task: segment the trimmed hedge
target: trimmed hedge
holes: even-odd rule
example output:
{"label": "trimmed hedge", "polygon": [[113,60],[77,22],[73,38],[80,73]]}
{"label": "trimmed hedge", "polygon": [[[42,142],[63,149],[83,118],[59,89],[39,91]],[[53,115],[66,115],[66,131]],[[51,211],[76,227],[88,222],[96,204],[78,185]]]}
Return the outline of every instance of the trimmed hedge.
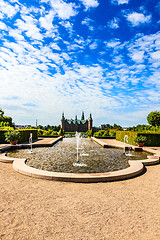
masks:
{"label": "trimmed hedge", "polygon": [[19,143],[29,142],[27,141],[29,141],[30,133],[32,133],[32,139],[35,140],[38,138],[38,130],[36,129],[18,129],[18,131],[19,131],[21,136],[20,137]]}
{"label": "trimmed hedge", "polygon": [[138,132],[126,131],[117,131],[116,134],[116,140],[123,142],[124,142],[124,138],[126,134],[128,137],[128,144],[135,145],[136,145],[136,142],[134,141],[137,136]]}
{"label": "trimmed hedge", "polygon": [[141,133],[139,134],[138,132],[138,137],[140,135],[148,137],[147,138],[147,143],[146,141],[145,146],[160,146],[160,133]]}
{"label": "trimmed hedge", "polygon": [[6,130],[0,130],[0,142],[1,144],[4,143],[8,143],[5,141],[5,137],[4,133],[8,131]]}
{"label": "trimmed hedge", "polygon": [[128,131],[117,131],[116,136],[116,140],[123,142],[124,142],[124,136],[127,135],[128,135],[128,144],[135,145],[137,145],[135,141],[136,137],[142,135],[142,136],[146,136],[147,138],[147,143],[146,141],[145,146],[160,146],[160,134],[158,133],[144,133]]}
{"label": "trimmed hedge", "polygon": [[[31,132],[32,134],[32,139],[35,140],[38,138],[38,133],[37,129],[18,129],[16,130],[20,132],[20,140],[17,142],[20,143],[28,142],[30,135]],[[0,143],[8,143],[5,141],[5,137],[4,133],[8,131],[6,130],[0,130]]]}

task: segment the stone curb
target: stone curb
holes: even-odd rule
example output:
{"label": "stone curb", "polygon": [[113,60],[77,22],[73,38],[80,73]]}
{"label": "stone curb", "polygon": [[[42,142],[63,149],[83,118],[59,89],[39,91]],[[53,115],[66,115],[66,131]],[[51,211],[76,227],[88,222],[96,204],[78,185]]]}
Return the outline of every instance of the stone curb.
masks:
{"label": "stone curb", "polygon": [[92,182],[104,182],[120,180],[128,179],[136,176],[143,172],[144,168],[144,166],[151,165],[159,163],[159,157],[156,157],[143,160],[139,160],[133,161],[135,160],[130,160],[129,163],[130,167],[127,168],[122,170],[112,172],[100,173],[88,173],[83,174],[73,173],[69,173],[53,172],[36,169],[32,167],[26,165],[26,159],[13,158],[9,158],[6,156],[2,156],[1,154],[0,161],[5,162],[7,162],[7,158],[8,158],[8,162],[13,162],[13,169],[22,174],[32,177],[50,180],[64,181],[71,182],[91,183]]}
{"label": "stone curb", "polygon": [[17,160],[17,158],[13,163],[13,167],[17,172],[33,177],[51,180],[65,181],[72,182],[82,182],[86,183],[93,182],[102,182],[120,180],[130,178],[135,176],[139,174],[144,170],[144,165],[140,162],[142,161],[129,161],[129,165],[131,166],[125,169],[113,172],[99,173],[89,173],[83,174],[54,172],[45,171],[33,168],[26,165],[26,161],[25,159],[21,159]]}

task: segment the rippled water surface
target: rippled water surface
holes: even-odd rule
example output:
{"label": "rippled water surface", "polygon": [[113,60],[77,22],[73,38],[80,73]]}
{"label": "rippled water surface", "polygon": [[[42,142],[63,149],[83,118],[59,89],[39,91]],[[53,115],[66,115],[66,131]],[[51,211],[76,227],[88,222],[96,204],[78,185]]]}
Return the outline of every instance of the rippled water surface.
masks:
{"label": "rippled water surface", "polygon": [[128,167],[128,160],[134,160],[145,159],[147,158],[147,154],[143,152],[131,152],[132,156],[124,156],[124,150],[120,149],[112,148],[103,148],[94,142],[90,139],[84,138],[80,139],[79,152],[78,158],[81,163],[86,164],[86,166],[72,166],[77,162],[76,138],[64,138],[62,142],[60,142],[57,146],[49,148],[33,148],[33,154],[29,154],[29,149],[19,150],[13,151],[8,153],[8,156],[14,157],[27,158],[27,165],[34,167],[38,169],[46,170],[51,171],[74,173],[93,173],[113,171],[123,169]]}

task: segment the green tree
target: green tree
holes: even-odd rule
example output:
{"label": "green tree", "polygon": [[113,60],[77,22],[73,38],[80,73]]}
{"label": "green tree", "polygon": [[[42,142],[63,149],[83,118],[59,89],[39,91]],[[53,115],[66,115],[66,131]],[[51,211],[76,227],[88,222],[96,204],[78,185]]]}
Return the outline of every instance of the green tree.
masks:
{"label": "green tree", "polygon": [[12,119],[11,117],[4,116],[4,112],[0,107],[0,122],[7,123],[8,123],[8,125],[12,127],[13,126]]}
{"label": "green tree", "polygon": [[150,125],[155,126],[160,126],[160,112],[156,111],[152,112],[150,112],[147,117],[147,120]]}
{"label": "green tree", "polygon": [[4,112],[0,107],[0,116],[2,116],[3,118]]}
{"label": "green tree", "polygon": [[123,130],[123,128],[121,126],[114,123],[113,128],[119,130]]}

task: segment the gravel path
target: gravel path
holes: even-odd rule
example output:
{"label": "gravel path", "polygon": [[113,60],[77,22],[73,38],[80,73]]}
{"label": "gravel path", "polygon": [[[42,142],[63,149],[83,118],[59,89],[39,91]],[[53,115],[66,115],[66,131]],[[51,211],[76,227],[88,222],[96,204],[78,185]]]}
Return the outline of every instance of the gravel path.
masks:
{"label": "gravel path", "polygon": [[0,240],[55,240],[59,239],[68,240],[100,240],[104,239],[109,240],[134,240],[144,240],[160,240],[160,165],[147,167],[147,173],[139,177],[125,181],[103,183],[87,184],[58,182],[43,180],[32,178],[19,174],[13,170],[11,164],[0,163]]}

